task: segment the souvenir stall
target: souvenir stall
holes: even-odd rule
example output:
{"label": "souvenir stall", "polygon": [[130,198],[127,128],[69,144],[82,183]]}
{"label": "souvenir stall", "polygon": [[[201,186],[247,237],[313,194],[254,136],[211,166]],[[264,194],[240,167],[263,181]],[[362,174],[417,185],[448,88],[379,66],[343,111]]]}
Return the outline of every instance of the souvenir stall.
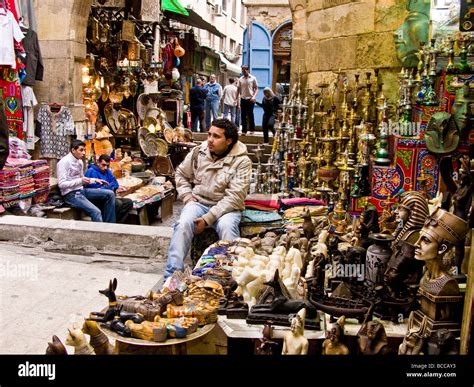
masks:
{"label": "souvenir stall", "polygon": [[43,80],[43,64],[37,34],[33,29],[29,28],[27,20],[34,21],[34,15],[28,15],[25,19],[21,9],[17,9],[14,1],[0,1],[0,23],[2,27],[0,34],[1,55],[0,62],[0,115],[2,116],[0,128],[2,141],[2,155],[9,149],[9,156],[5,163],[0,178],[1,191],[0,206],[1,211],[18,208],[23,212],[27,212],[33,205],[42,203],[46,201],[49,193],[49,167],[46,160],[31,160],[30,151],[34,150],[36,140],[33,108],[38,104],[33,89],[35,82]]}
{"label": "souvenir stall", "polygon": [[[252,185],[260,197],[249,197],[247,203],[264,213],[244,211],[240,240],[216,242],[193,256],[196,265],[192,275],[232,282],[220,304],[218,323],[229,337],[254,338],[264,347],[272,341],[277,351],[284,354],[288,334],[278,328],[276,336],[257,330],[270,321],[272,326],[289,326],[292,317],[304,309],[305,329],[315,329],[311,352],[326,354],[386,354],[451,354],[468,352],[472,322],[472,301],[473,273],[469,266],[473,207],[472,125],[474,98],[472,34],[443,34],[416,49],[411,62],[404,62],[398,77],[398,99],[395,106],[385,97],[377,69],[350,78],[341,72],[334,84],[320,83],[315,90],[303,89],[301,76],[292,86],[290,96],[284,99],[277,122],[271,157],[268,164],[257,162]],[[304,206],[281,217],[283,202],[297,199]],[[316,211],[304,203],[311,200],[319,201]]]}

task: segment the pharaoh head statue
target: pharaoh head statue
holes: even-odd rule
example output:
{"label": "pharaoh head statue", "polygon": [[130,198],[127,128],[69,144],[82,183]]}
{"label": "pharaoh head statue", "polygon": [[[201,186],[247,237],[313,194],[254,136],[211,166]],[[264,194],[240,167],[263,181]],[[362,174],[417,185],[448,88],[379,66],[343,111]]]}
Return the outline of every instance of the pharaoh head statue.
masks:
{"label": "pharaoh head statue", "polygon": [[419,60],[418,55],[420,47],[420,42],[428,43],[428,39],[430,19],[430,0],[407,0],[407,11],[409,12],[401,26],[396,31],[394,35],[397,56],[404,67],[416,67]]}
{"label": "pharaoh head statue", "polygon": [[457,125],[458,129],[461,131],[464,129],[468,128],[472,125],[469,125],[473,114],[472,110],[474,105],[474,88],[469,87],[469,83],[465,83],[463,87],[459,88],[456,92],[455,100],[453,105],[451,111],[452,116]]}
{"label": "pharaoh head statue", "polygon": [[394,243],[407,239],[411,235],[413,231],[421,229],[423,226],[425,221],[429,214],[428,202],[422,193],[417,191],[409,191],[402,194],[396,211],[397,221],[402,224],[402,228],[394,235],[396,238]]}

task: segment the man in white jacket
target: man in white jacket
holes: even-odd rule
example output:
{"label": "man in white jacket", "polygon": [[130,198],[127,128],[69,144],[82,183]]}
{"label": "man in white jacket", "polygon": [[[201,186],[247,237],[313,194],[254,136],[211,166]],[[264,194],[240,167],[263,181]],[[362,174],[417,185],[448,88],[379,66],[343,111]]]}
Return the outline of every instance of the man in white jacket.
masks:
{"label": "man in white jacket", "polygon": [[238,141],[238,131],[235,124],[226,119],[218,119],[213,121],[208,133],[208,139],[189,153],[176,172],[176,188],[185,205],[178,221],[174,226],[174,231],[169,247],[167,264],[164,279],[168,278],[176,270],[184,270],[184,260],[189,251],[194,235],[202,233],[207,226],[212,227],[217,231],[220,239],[227,240],[234,240],[240,236],[239,225],[246,195],[249,187],[252,164],[248,156],[246,145]]}

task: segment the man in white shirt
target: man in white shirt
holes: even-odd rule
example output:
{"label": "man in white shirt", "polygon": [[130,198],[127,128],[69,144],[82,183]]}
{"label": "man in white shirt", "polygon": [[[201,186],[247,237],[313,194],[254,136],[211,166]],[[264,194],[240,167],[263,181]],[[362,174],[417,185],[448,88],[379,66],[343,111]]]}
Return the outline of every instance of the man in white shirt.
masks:
{"label": "man in white shirt", "polygon": [[231,122],[235,123],[236,119],[237,99],[237,94],[238,92],[237,87],[235,84],[235,78],[229,78],[229,84],[223,88],[223,106],[224,104],[223,110],[224,118],[228,118],[229,111],[231,115]]}
{"label": "man in white shirt", "polygon": [[254,115],[253,111],[258,91],[258,85],[257,81],[255,77],[249,73],[249,68],[246,64],[241,67],[243,76],[239,79],[238,86],[238,97],[240,96],[241,121],[242,127],[242,135],[245,135],[247,132],[247,121],[250,134],[253,134],[255,127]]}
{"label": "man in white shirt", "polygon": [[[84,177],[84,168],[82,159],[85,155],[85,143],[79,140],[73,140],[71,147],[71,151],[58,162],[57,167],[58,185],[66,203],[72,207],[81,209],[89,215],[94,222],[101,222],[116,223],[115,210],[115,195],[112,190],[108,190],[93,188],[83,188],[83,184],[98,184],[108,185],[107,181],[101,179]],[[103,216],[101,211],[95,204],[102,206],[103,211]]]}

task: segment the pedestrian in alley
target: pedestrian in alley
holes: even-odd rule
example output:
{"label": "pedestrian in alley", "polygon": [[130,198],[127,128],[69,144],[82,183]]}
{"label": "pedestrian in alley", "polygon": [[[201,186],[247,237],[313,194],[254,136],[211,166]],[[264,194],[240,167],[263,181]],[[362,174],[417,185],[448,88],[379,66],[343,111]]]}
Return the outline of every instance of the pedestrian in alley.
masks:
{"label": "pedestrian in alley", "polygon": [[205,103],[205,109],[206,129],[209,130],[212,121],[217,119],[219,110],[220,101],[222,97],[222,88],[220,84],[216,80],[216,74],[211,74],[208,81],[203,88],[207,91]]}
{"label": "pedestrian in alley", "polygon": [[[85,184],[85,188],[93,188],[110,190],[115,193],[126,190],[119,186],[118,182],[109,167],[111,161],[110,156],[104,154],[98,157],[96,164],[90,164],[85,174],[86,178],[95,178],[101,180],[105,180],[109,185],[105,185],[98,183]],[[130,199],[122,198],[115,196],[115,206],[116,222],[122,224],[126,224],[127,222],[129,212],[133,207],[133,201]]]}
{"label": "pedestrian in alley", "polygon": [[262,107],[264,112],[262,122],[262,128],[264,136],[264,143],[267,144],[269,143],[269,130],[275,135],[275,131],[274,126],[278,111],[280,100],[273,92],[269,87],[265,87],[263,92],[264,96],[261,103],[257,102],[255,103],[259,106]]}
{"label": "pedestrian in alley", "polygon": [[191,88],[190,93],[190,103],[191,115],[192,131],[197,133],[198,129],[198,121],[199,123],[200,132],[204,132],[206,127],[205,124],[205,102],[207,93],[203,86],[203,80],[197,77],[195,86]]}
{"label": "pedestrian in alley", "polygon": [[241,120],[242,130],[242,135],[245,135],[249,130],[249,134],[253,134],[255,130],[254,112],[253,112],[257,94],[258,92],[258,84],[256,78],[250,74],[248,65],[244,65],[241,67],[243,75],[239,79],[238,86],[238,97],[240,97]]}
{"label": "pedestrian in alley", "polygon": [[236,123],[237,98],[237,87],[235,84],[235,78],[229,78],[229,84],[224,87],[223,92],[223,112],[224,118],[228,118],[229,112],[231,116],[231,122]]}
{"label": "pedestrian in alley", "polygon": [[108,182],[102,179],[92,178],[85,177],[83,173],[83,159],[85,155],[85,143],[79,140],[73,140],[71,146],[71,151],[58,162],[57,167],[58,185],[65,202],[72,207],[80,209],[87,213],[94,222],[100,222],[115,223],[115,195],[111,190],[107,190],[94,188],[84,188],[83,185],[92,184],[108,185]]}
{"label": "pedestrian in alley", "polygon": [[202,233],[206,227],[213,227],[221,240],[234,240],[240,236],[239,225],[241,218],[241,211],[245,208],[244,201],[249,189],[252,164],[247,154],[247,146],[238,140],[238,128],[226,118],[213,121],[208,133],[208,139],[188,153],[185,159],[176,170],[176,188],[179,196],[185,204],[179,219],[175,225],[169,247],[167,263],[164,278],[167,279],[176,270],[184,271],[184,260],[189,251],[194,236]]}

